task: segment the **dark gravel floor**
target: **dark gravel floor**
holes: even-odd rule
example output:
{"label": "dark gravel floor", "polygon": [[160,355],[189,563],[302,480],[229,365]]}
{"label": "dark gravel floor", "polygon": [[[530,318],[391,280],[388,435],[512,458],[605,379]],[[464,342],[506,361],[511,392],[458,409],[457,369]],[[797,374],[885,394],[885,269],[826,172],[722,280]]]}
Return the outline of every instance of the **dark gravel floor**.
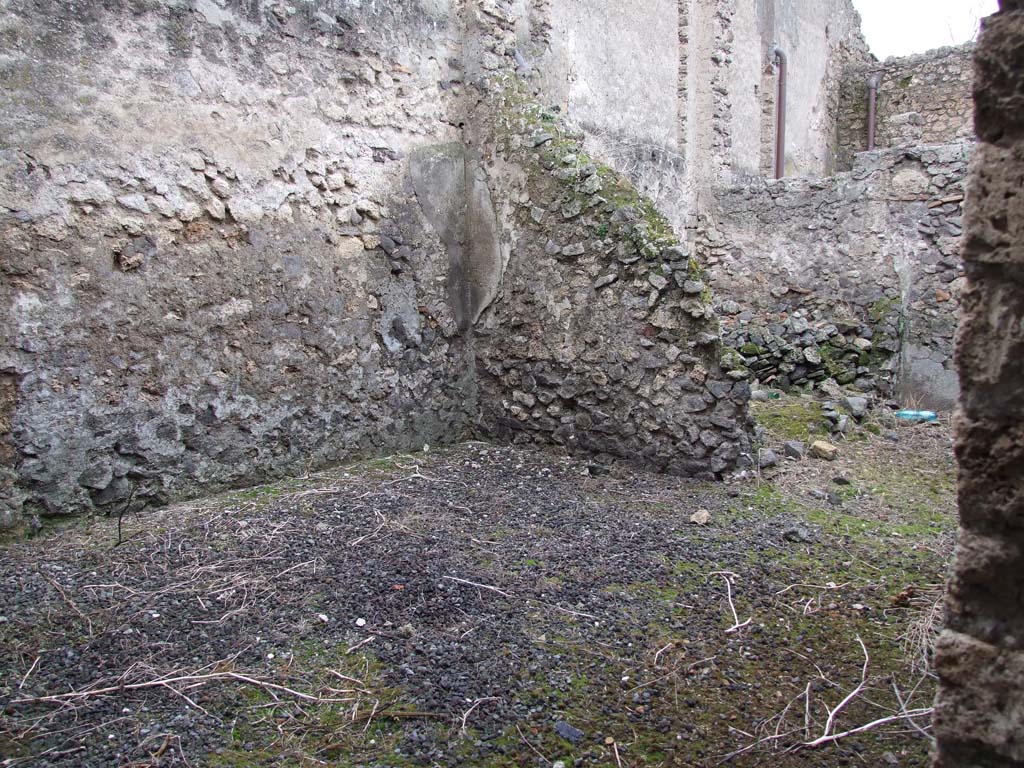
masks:
{"label": "dark gravel floor", "polygon": [[[128,540],[118,546],[114,520],[82,521],[0,550],[0,765],[70,766],[558,766],[710,766],[764,736],[783,735],[731,760],[735,765],[926,765],[927,738],[903,722],[816,749],[783,750],[820,735],[828,711],[861,679],[862,639],[871,657],[869,689],[837,717],[837,732],[883,715],[897,705],[891,683],[905,693],[918,684],[912,706],[928,706],[933,687],[915,669],[914,625],[946,568],[953,509],[949,434],[940,428],[912,435],[914,461],[942,472],[943,484],[920,505],[892,501],[859,467],[908,449],[869,435],[844,450],[850,482],[841,500],[822,501],[786,476],[710,486],[483,443],[363,464],[295,481],[142,514],[125,522]],[[710,513],[704,527],[690,521],[699,509]]]}

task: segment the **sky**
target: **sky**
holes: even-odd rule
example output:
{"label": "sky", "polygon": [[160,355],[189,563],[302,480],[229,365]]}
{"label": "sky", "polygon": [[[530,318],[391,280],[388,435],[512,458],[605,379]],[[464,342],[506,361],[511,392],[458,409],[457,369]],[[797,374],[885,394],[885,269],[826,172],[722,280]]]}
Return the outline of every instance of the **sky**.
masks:
{"label": "sky", "polygon": [[979,19],[998,11],[998,0],[852,0],[862,18],[864,34],[873,53],[882,60],[890,56],[903,56],[939,47],[959,44],[974,38]]}

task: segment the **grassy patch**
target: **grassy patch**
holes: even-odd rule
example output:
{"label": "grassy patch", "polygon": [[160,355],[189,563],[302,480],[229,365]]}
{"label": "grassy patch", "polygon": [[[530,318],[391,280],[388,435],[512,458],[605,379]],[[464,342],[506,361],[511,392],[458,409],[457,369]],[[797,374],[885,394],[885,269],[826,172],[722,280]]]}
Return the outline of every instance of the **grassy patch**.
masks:
{"label": "grassy patch", "polygon": [[781,439],[807,441],[827,434],[822,424],[823,420],[821,404],[817,401],[809,398],[784,398],[774,401],[751,403],[751,410],[754,417],[767,431]]}
{"label": "grassy patch", "polygon": [[300,680],[304,691],[316,691],[326,702],[297,701],[258,687],[245,687],[223,697],[219,703],[222,710],[233,714],[223,718],[230,723],[223,733],[224,747],[208,756],[208,765],[222,768],[275,766],[352,765],[403,765],[396,761],[395,748],[401,740],[403,720],[423,718],[429,722],[429,713],[420,713],[406,703],[400,690],[383,682],[381,665],[366,654],[345,654],[344,649],[307,645],[276,666],[276,675],[289,680]]}

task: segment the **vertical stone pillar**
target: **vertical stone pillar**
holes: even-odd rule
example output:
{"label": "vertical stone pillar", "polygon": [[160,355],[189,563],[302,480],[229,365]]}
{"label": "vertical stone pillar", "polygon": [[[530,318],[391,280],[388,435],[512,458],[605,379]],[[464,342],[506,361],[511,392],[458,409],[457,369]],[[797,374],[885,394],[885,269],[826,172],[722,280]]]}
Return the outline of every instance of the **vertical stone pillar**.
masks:
{"label": "vertical stone pillar", "polygon": [[938,768],[956,768],[1024,766],[1024,0],[1001,0],[1001,12],[986,20],[975,62],[976,129],[981,143],[974,160],[968,196],[965,266],[971,283],[964,299],[957,354],[962,387],[957,443],[961,471],[959,490],[961,529],[954,576],[947,604],[948,622],[937,649],[936,664],[941,680],[935,720]]}

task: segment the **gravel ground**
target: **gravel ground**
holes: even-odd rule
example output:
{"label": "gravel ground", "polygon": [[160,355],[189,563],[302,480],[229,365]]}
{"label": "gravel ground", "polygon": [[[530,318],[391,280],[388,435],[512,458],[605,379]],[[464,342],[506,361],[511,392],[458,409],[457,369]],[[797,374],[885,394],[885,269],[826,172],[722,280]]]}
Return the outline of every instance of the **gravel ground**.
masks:
{"label": "gravel ground", "polygon": [[[906,427],[882,437],[861,429],[842,444],[838,462],[787,461],[762,476],[711,486],[481,442],[376,461],[125,518],[122,544],[113,519],[82,520],[0,549],[0,766],[558,766],[713,766],[718,764],[792,766],[925,766],[928,747],[926,714],[812,748],[799,745],[885,717],[930,705],[935,686],[926,669],[927,646],[956,525],[949,425]],[[870,660],[864,689],[837,713],[827,734],[828,713],[861,682],[866,652]],[[769,445],[793,435],[768,432]],[[705,526],[690,520],[705,511]]]}

